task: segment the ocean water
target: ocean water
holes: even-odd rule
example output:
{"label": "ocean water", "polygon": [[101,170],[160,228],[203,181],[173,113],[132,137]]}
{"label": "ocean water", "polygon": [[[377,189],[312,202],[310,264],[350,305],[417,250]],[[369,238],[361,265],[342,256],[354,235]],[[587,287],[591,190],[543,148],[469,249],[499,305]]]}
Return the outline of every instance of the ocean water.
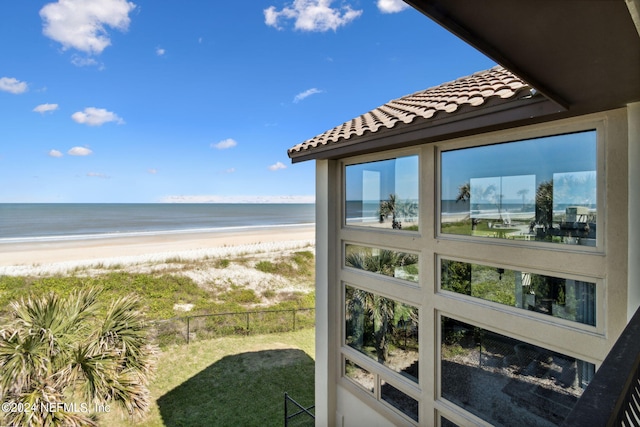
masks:
{"label": "ocean water", "polygon": [[294,225],[311,224],[315,223],[315,208],[313,204],[72,204],[0,204],[0,243],[59,240],[89,239],[103,237],[128,236],[206,231],[221,231],[237,229],[285,227]]}

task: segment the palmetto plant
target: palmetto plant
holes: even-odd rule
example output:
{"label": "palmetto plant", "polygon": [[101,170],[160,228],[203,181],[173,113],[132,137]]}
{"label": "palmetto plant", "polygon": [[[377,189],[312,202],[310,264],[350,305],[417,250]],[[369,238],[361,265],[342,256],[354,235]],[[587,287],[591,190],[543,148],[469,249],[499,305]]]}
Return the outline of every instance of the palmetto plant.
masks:
{"label": "palmetto plant", "polygon": [[[360,349],[368,340],[373,346],[378,362],[385,363],[388,358],[390,342],[401,325],[417,325],[417,308],[359,289],[351,288],[347,300],[347,307],[353,336],[351,340],[354,346]],[[370,333],[369,337],[362,336]]]}
{"label": "palmetto plant", "polygon": [[97,426],[97,414],[91,409],[98,405],[118,405],[132,415],[142,415],[148,408],[150,401],[147,385],[154,363],[157,350],[149,341],[142,314],[140,301],[135,296],[118,299],[105,306],[99,300],[99,291],[93,289],[76,292],[64,298],[52,293],[41,297],[32,297],[11,303],[10,316],[3,320],[0,330],[0,400],[8,404],[9,411],[2,411],[0,424],[39,426]]}
{"label": "palmetto plant", "polygon": [[402,267],[414,264],[418,261],[417,255],[404,253],[385,249],[380,249],[375,255],[369,251],[354,251],[347,254],[345,260],[346,265],[355,268],[381,274],[392,277],[395,277],[395,268]]}
{"label": "palmetto plant", "polygon": [[[359,289],[353,288],[348,297],[348,310],[352,315],[351,321],[359,324],[354,326],[355,333],[364,332],[368,328],[364,325],[369,325],[372,330],[373,345],[379,362],[384,363],[388,356],[388,340],[400,323],[405,324],[415,323],[417,319],[417,310],[414,308],[388,298],[384,297]],[[396,267],[417,263],[416,255],[381,249],[376,255],[369,252],[355,251],[346,255],[346,265],[352,267],[393,277]],[[361,342],[365,337],[354,337],[355,342]],[[359,323],[361,314],[365,319],[363,325]]]}

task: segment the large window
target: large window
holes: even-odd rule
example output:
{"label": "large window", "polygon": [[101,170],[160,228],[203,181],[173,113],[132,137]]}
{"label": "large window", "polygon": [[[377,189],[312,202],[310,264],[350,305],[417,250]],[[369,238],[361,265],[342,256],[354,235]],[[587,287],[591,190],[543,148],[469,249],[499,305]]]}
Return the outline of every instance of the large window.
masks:
{"label": "large window", "polygon": [[596,303],[595,284],[590,282],[556,277],[477,264],[443,259],[441,263],[441,289],[524,309],[593,326],[596,326]]}
{"label": "large window", "polygon": [[441,211],[440,220],[442,233],[521,240],[534,240],[546,242],[595,246],[597,217],[596,130],[576,133],[441,152]]}
{"label": "large window", "polygon": [[346,344],[372,359],[414,382],[418,382],[418,361],[419,357],[418,330],[419,319],[417,308],[367,291],[350,286],[345,286],[346,334]]}
{"label": "large window", "polygon": [[[339,348],[339,386],[397,425],[440,424],[444,426],[479,424],[551,426],[561,424],[592,378],[611,334],[612,307],[622,300],[609,286],[625,282],[624,258],[611,262],[611,253],[623,253],[626,242],[613,238],[624,231],[623,215],[608,200],[624,197],[625,191],[606,160],[618,155],[610,141],[609,127],[599,121],[573,120],[540,129],[533,127],[437,142],[377,155],[372,154],[346,159],[341,163],[341,178],[335,198],[336,242],[328,256],[338,266],[331,296],[339,302],[333,315],[340,324],[335,343]],[[337,403],[338,409],[346,415],[351,410]]]}
{"label": "large window", "polygon": [[345,170],[345,206],[346,224],[352,226],[363,226],[393,229],[418,230],[418,156],[408,156],[367,163],[348,165]]}
{"label": "large window", "polygon": [[463,408],[496,426],[556,426],[564,420],[586,388],[595,371],[593,364],[462,322],[446,317],[441,317],[441,396]]}

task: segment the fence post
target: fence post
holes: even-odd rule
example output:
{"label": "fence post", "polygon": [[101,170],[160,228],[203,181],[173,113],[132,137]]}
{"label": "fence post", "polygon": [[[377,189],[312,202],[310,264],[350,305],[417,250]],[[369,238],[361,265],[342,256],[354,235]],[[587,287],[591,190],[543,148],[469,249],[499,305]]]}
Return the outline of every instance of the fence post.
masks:
{"label": "fence post", "polygon": [[246,330],[247,335],[249,334],[250,320],[249,316],[249,312],[246,312]]}
{"label": "fence post", "polygon": [[296,311],[298,310],[294,309],[292,310],[293,312],[293,331],[297,330],[296,329]]}
{"label": "fence post", "polygon": [[286,391],[284,394],[284,426],[287,427],[288,427],[288,407],[287,403],[288,399],[288,394]]}
{"label": "fence post", "polygon": [[187,344],[191,343],[190,342],[190,316],[187,316]]}

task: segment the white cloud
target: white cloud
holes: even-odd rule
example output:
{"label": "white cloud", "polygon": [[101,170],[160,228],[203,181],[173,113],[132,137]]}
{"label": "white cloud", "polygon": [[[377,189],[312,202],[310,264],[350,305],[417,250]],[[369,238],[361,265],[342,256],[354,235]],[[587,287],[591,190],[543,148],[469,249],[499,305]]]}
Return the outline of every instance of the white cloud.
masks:
{"label": "white cloud", "polygon": [[338,8],[330,8],[332,0],[294,0],[293,4],[289,5],[278,11],[275,6],[271,6],[263,11],[265,18],[265,24],[281,30],[282,28],[278,23],[283,19],[287,20],[292,18],[295,22],[294,27],[296,30],[309,31],[317,31],[322,32],[330,30],[336,31],[340,27],[345,25],[356,19],[362,14],[362,10],[354,10],[348,5]]}
{"label": "white cloud", "polygon": [[214,143],[211,144],[211,148],[215,148],[220,150],[227,149],[235,147],[237,143],[234,139],[230,138],[229,138],[219,142],[214,144]]}
{"label": "white cloud", "polygon": [[117,114],[110,112],[105,109],[101,109],[93,107],[88,107],[82,112],[77,112],[72,115],[72,119],[78,123],[82,124],[86,124],[90,126],[100,126],[106,123],[110,122],[114,122],[118,124],[124,124],[124,120],[117,116]]}
{"label": "white cloud", "polygon": [[403,0],[378,0],[377,3],[378,9],[383,13],[396,13],[406,9],[409,7]]}
{"label": "white cloud", "polygon": [[157,56],[161,56],[165,55],[166,51],[165,49],[159,47],[157,48],[156,49],[156,54]]}
{"label": "white cloud", "polygon": [[107,175],[102,173],[94,172],[89,172],[86,174],[88,177],[92,177],[104,179],[110,179],[110,176]]}
{"label": "white cloud", "polygon": [[19,94],[23,93],[27,91],[28,87],[27,83],[18,80],[14,78],[2,77],[0,80],[0,91],[3,91],[15,94]]}
{"label": "white cloud", "polygon": [[43,21],[43,31],[44,35],[62,44],[64,50],[71,48],[92,54],[99,54],[112,43],[105,27],[113,28],[122,31],[126,31],[130,23],[129,13],[137,6],[133,3],[123,0],[60,0],[46,5],[40,10],[40,15]]}
{"label": "white cloud", "polygon": [[284,165],[281,161],[280,163],[279,161],[274,164],[269,166],[269,170],[274,171],[280,170],[282,169],[286,169],[286,165]]}
{"label": "white cloud", "polygon": [[63,157],[63,153],[58,150],[53,149],[49,151],[48,155],[51,157],[58,158]]}
{"label": "white cloud", "polygon": [[92,66],[96,66],[100,69],[104,68],[103,64],[100,63],[93,58],[88,57],[84,57],[80,55],[73,55],[71,61],[72,64],[78,67]]}
{"label": "white cloud", "polygon": [[248,195],[220,196],[221,195],[173,195],[162,197],[159,201],[162,203],[280,203],[315,203],[315,195],[266,195],[262,196]]}
{"label": "white cloud", "polygon": [[158,173],[158,170],[154,168],[149,168],[147,172],[154,175]]}
{"label": "white cloud", "polygon": [[223,171],[224,173],[228,174],[235,173],[236,169],[232,167],[230,168],[229,168]]}
{"label": "white cloud", "polygon": [[320,93],[323,93],[323,91],[316,88],[311,88],[307,90],[297,94],[294,98],[292,102],[297,103],[312,95]]}
{"label": "white cloud", "polygon": [[43,114],[48,112],[52,112],[58,109],[59,108],[58,104],[54,104],[44,103],[46,104],[41,104],[37,106],[32,111],[37,112]]}
{"label": "white cloud", "polygon": [[75,156],[87,156],[93,153],[89,148],[76,146],[76,147],[71,148],[67,153],[70,155]]}

